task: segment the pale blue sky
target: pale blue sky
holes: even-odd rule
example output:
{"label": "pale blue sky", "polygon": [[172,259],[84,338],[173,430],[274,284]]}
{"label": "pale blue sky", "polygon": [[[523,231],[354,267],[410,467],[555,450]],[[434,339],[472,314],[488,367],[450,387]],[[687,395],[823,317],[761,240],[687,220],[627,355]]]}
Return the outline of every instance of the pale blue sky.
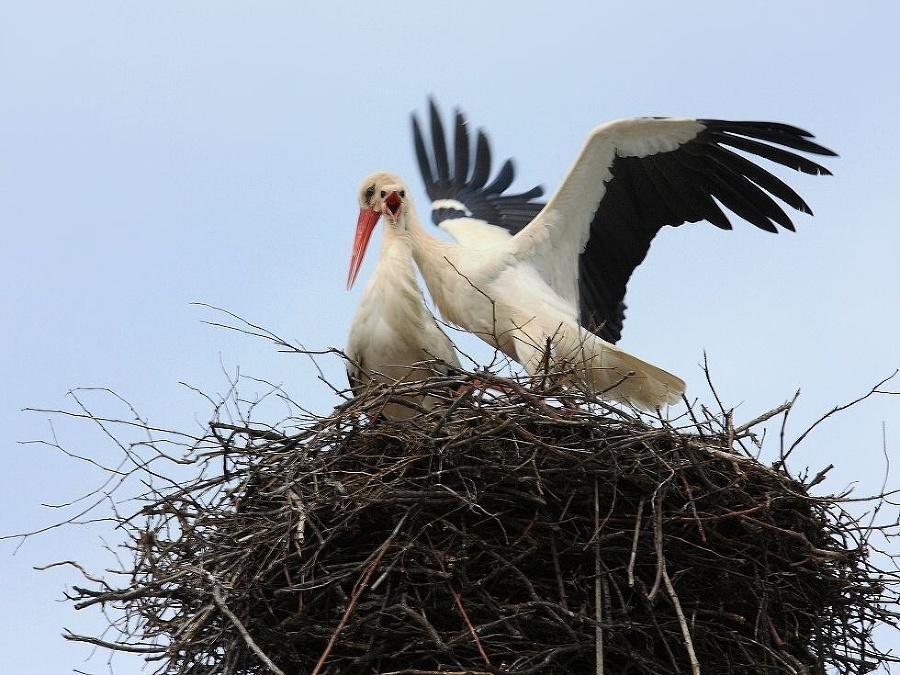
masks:
{"label": "pale blue sky", "polygon": [[[41,527],[60,515],[39,505],[69,501],[99,483],[101,472],[44,447],[16,443],[51,436],[46,415],[20,412],[23,407],[66,408],[69,388],[107,386],[129,400],[154,425],[196,431],[210,416],[210,405],[179,382],[216,394],[229,386],[223,370],[279,382],[306,406],[325,413],[338,401],[304,358],[279,353],[268,344],[200,323],[218,317],[191,302],[216,304],[311,348],[342,347],[361,287],[344,291],[360,179],[376,169],[396,171],[413,186],[421,209],[425,203],[411,148],[408,117],[433,93],[446,112],[460,104],[475,124],[488,128],[496,155],[516,157],[520,187],[555,186],[593,125],[634,114],[781,120],[807,128],[838,153],[831,179],[781,173],[807,199],[817,216],[797,216],[798,234],[768,235],[740,222],[731,234],[703,225],[663,233],[631,284],[624,348],[685,378],[690,396],[712,403],[699,365],[706,351],[720,395],[744,422],[803,390],[787,431],[794,437],[829,408],[857,397],[900,365],[900,226],[900,96],[897,4],[761,2],[508,3],[95,2],[30,2],[0,3],[0,219],[5,243],[0,275],[3,355],[8,384],[0,392],[0,425],[4,431],[0,534]],[[108,672],[105,656],[60,639],[64,626],[81,633],[99,629],[103,619],[60,602],[65,586],[81,581],[69,568],[36,573],[31,567],[65,559],[77,559],[96,571],[113,564],[99,537],[115,546],[117,533],[100,527],[58,531],[29,540],[13,557],[14,544],[0,541],[2,646],[5,671],[27,673]],[[900,398],[880,397],[844,413],[812,435],[794,455],[794,468],[836,466],[822,490],[878,490],[884,474],[883,442],[892,456],[900,449]],[[117,451],[84,425],[59,422],[55,430],[65,447],[110,463]],[[334,383],[343,384],[343,364],[330,356],[319,363]],[[139,673],[141,660],[117,655],[114,673]],[[490,351],[475,344],[469,351],[489,361]]]}

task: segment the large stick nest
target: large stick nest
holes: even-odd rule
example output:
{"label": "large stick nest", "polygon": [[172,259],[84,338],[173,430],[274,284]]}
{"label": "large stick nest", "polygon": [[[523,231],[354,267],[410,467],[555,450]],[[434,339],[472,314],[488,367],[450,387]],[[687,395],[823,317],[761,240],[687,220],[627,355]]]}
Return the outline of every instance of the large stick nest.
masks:
{"label": "large stick nest", "polygon": [[[644,418],[571,397],[563,405],[508,382],[505,391],[487,397],[473,390],[405,423],[377,419],[379,407],[402,391],[376,392],[348,403],[330,416],[291,430],[216,422],[192,450],[202,475],[156,490],[138,517],[122,518],[134,557],[127,587],[75,588],[76,606],[115,605],[126,613],[130,633],[118,646],[157,659],[159,672],[172,674],[277,673],[597,673],[754,673],[863,673],[890,660],[872,644],[872,626],[893,621],[893,591],[868,556],[867,529],[846,512],[839,497],[811,497],[809,487],[822,479],[793,478],[782,465],[767,467],[739,449],[752,430],[684,416],[677,422]],[[447,383],[436,381],[414,386],[441,392]],[[73,638],[115,646],[81,635]]]}

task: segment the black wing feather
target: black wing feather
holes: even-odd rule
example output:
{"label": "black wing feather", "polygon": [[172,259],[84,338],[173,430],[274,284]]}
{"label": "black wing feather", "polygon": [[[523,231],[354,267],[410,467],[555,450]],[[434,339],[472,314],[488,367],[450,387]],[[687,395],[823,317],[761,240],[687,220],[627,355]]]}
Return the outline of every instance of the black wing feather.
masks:
{"label": "black wing feather", "polygon": [[472,188],[477,190],[483,188],[486,184],[490,176],[491,167],[489,142],[483,131],[479,130],[477,135],[475,159],[475,163],[469,183]]}
{"label": "black wing feather", "polygon": [[741,173],[751,180],[764,190],[795,209],[805,213],[811,214],[811,210],[801,196],[782,180],[746,158],[726,148],[719,148],[720,152],[716,153],[716,159],[727,167],[729,171]]}
{"label": "black wing feather", "polygon": [[731,229],[731,222],[719,204],[763,230],[777,233],[778,225],[793,232],[795,226],[776,199],[801,212],[812,213],[805,201],[781,179],[734,150],[759,157],[801,172],[816,175],[830,175],[830,170],[791,150],[826,156],[835,156],[834,152],[811,140],[812,134],[800,128],[782,123],[699,120],[705,127],[695,138],[670,151],[642,157],[616,157],[611,168],[612,176],[591,225],[591,235],[581,261],[580,288],[587,289],[589,295],[581,297],[582,317],[589,315],[595,323],[615,314],[634,269],[644,260],[654,237],[662,227],[706,220],[723,229]]}
{"label": "black wing feather", "polygon": [[830,175],[830,171],[824,167],[800,155],[767,143],[762,142],[751,137],[740,136],[714,131],[705,134],[701,133],[693,142],[704,142],[712,144],[716,147],[721,147],[717,144],[728,145],[753,155],[759,156],[792,169],[805,173],[815,175]]}
{"label": "black wing feather", "polygon": [[433,173],[431,163],[430,157],[426,148],[424,138],[417,119],[414,115],[412,121],[414,144],[415,152],[421,175],[425,184],[429,186],[436,184],[436,179]]}
{"label": "black wing feather", "polygon": [[470,165],[469,158],[469,149],[470,145],[465,120],[461,113],[457,111],[455,123],[454,143],[455,151],[455,159],[454,178],[462,178],[464,182],[469,182],[468,177]]}
{"label": "black wing feather", "polygon": [[439,114],[436,107],[432,106],[431,111],[431,125],[432,133],[435,165],[438,183],[442,187],[447,187],[450,183],[450,175],[448,154],[443,125]]}
{"label": "black wing feather", "polygon": [[[544,202],[536,200],[543,195],[543,188],[537,186],[523,193],[505,194],[515,179],[515,168],[510,160],[505,161],[491,183],[492,154],[487,136],[480,129],[476,132],[473,154],[471,136],[465,116],[458,110],[455,115],[452,172],[446,137],[438,108],[433,100],[428,103],[431,128],[431,141],[429,150],[415,114],[412,121],[416,156],[428,196],[433,200],[449,199],[461,202],[472,216],[515,233],[530,222],[544,206]],[[457,209],[441,208],[432,211],[432,219],[436,224],[464,215]]]}
{"label": "black wing feather", "polygon": [[[700,120],[711,133],[725,135],[734,134],[772,143],[804,152],[826,156],[837,156],[833,151],[812,141],[813,134],[803,129],[782,123],[751,121]],[[820,167],[825,173],[829,173],[827,169]]]}

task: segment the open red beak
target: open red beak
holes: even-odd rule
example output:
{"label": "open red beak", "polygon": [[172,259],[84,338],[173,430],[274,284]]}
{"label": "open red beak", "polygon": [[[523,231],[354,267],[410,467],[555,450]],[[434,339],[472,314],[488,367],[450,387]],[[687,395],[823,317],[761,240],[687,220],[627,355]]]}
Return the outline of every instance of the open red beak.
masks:
{"label": "open red beak", "polygon": [[347,281],[347,288],[349,289],[353,286],[358,274],[372,233],[381,215],[378,211],[368,208],[363,208],[360,212],[357,225],[351,258]]}
{"label": "open red beak", "polygon": [[391,217],[396,220],[399,214],[402,204],[402,200],[399,194],[395,191],[392,191],[385,199],[385,206]]}

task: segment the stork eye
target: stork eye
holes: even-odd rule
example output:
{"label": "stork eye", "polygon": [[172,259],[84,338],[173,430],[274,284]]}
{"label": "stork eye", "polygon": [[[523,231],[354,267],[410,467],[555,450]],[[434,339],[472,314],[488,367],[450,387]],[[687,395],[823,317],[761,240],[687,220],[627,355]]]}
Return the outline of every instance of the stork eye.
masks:
{"label": "stork eye", "polygon": [[383,198],[384,198],[387,196],[387,192],[384,190],[383,189],[380,193],[380,197]]}
{"label": "stork eye", "polygon": [[401,190],[400,189],[399,194],[401,198],[405,198],[405,190]]}
{"label": "stork eye", "polygon": [[375,192],[375,188],[373,184],[367,188],[365,194],[365,200],[367,204],[371,202]]}

